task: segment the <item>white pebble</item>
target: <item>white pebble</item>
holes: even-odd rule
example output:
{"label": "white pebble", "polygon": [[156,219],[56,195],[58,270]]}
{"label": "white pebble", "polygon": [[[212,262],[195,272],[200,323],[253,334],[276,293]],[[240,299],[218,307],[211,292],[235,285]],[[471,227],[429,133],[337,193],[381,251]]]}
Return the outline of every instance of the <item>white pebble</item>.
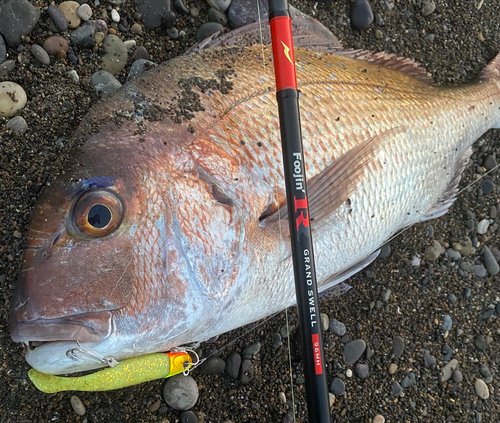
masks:
{"label": "white pebble", "polygon": [[125,43],[124,44],[128,51],[129,49],[129,51],[136,47],[136,40],[127,40],[123,42]]}
{"label": "white pebble", "polygon": [[477,232],[479,234],[485,234],[487,231],[490,224],[489,220],[487,219],[483,219],[478,223]]}
{"label": "white pebble", "polygon": [[385,423],[385,417],[379,414],[377,415],[373,418],[372,423]]}
{"label": "white pebble", "polygon": [[489,397],[489,390],[487,384],[481,379],[476,379],[474,386],[477,396],[481,398],[482,399],[488,399]]}
{"label": "white pebble", "polygon": [[19,85],[13,82],[5,81],[0,83],[0,117],[12,117],[16,115],[22,108],[24,108],[27,102],[27,97],[25,92],[23,88]]}
{"label": "white pebble", "polygon": [[353,376],[353,373],[351,369],[347,369],[346,374],[347,377],[350,378]]}
{"label": "white pebble", "polygon": [[92,14],[92,10],[90,6],[88,4],[84,3],[79,7],[77,11],[77,15],[84,21],[88,21],[91,18]]}
{"label": "white pebble", "polygon": [[111,13],[111,17],[114,22],[118,23],[120,20],[120,16],[118,12],[114,9],[112,9]]}
{"label": "white pebble", "polygon": [[421,264],[421,260],[419,256],[418,255],[414,255],[411,261],[411,265],[415,267],[419,267]]}
{"label": "white pebble", "polygon": [[78,396],[74,395],[70,398],[71,405],[73,409],[77,415],[82,416],[85,414],[86,410],[84,405]]}
{"label": "white pebble", "polygon": [[280,401],[284,404],[286,404],[286,396],[284,392],[279,392],[279,397]]}
{"label": "white pebble", "polygon": [[71,70],[67,72],[66,71],[65,75],[73,80],[75,84],[78,84],[80,79],[79,78],[78,74],[77,74],[76,70]]}

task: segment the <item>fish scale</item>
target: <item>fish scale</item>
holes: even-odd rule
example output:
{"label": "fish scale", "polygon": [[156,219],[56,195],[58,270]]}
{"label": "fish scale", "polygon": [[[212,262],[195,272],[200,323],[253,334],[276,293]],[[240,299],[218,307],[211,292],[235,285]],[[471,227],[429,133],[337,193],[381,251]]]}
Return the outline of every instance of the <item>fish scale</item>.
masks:
{"label": "fish scale", "polygon": [[[51,341],[55,335],[44,332],[43,312],[50,318],[66,319],[69,308],[86,317],[93,299],[114,309],[110,330],[100,342],[81,343],[95,353],[120,360],[203,340],[277,312],[294,303],[295,295],[286,213],[276,207],[286,205],[271,52],[265,47],[263,67],[261,47],[211,50],[175,59],[148,72],[93,108],[75,135],[86,140],[76,158],[82,164],[67,172],[47,190],[36,209],[31,227],[58,241],[42,249],[50,253],[43,259],[31,250],[25,259],[25,277],[13,299],[13,338],[21,342],[29,338],[34,330],[27,311],[38,307],[39,340]],[[382,244],[400,229],[426,218],[429,213],[441,215],[451,203],[454,190],[449,188],[464,164],[462,159],[476,138],[500,123],[499,58],[489,65],[476,84],[447,88],[431,85],[425,72],[406,59],[355,52],[322,53],[296,48],[303,135],[318,284],[324,290],[369,264]],[[98,199],[103,190],[124,203],[123,220],[113,234],[89,240],[72,227],[75,197],[87,194],[90,180]],[[71,340],[45,343],[27,354],[27,360],[39,371],[58,374],[95,368],[97,363],[73,362],[64,354]],[[51,279],[48,289],[58,294],[65,309],[42,303],[46,296],[36,284]],[[95,337],[105,330],[85,320],[81,326]],[[104,276],[95,269],[106,264],[110,269]],[[69,274],[73,282],[70,293],[65,281]],[[83,181],[74,189],[69,188],[71,181]],[[88,291],[84,303],[77,295]]]}

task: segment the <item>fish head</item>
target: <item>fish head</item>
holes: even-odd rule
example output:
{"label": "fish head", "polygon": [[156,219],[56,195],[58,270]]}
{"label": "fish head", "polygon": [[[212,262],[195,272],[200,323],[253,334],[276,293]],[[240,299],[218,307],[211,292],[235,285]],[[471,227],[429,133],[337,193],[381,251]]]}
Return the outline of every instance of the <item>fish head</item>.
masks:
{"label": "fish head", "polygon": [[134,169],[143,158],[138,147],[136,155],[130,155],[127,146],[130,142],[140,143],[127,132],[114,134],[115,146],[103,140],[104,133],[87,141],[82,151],[75,155],[73,165],[55,180],[46,185],[34,210],[27,234],[27,241],[21,270],[11,303],[10,319],[12,340],[28,345],[27,359],[35,368],[48,373],[60,373],[71,369],[80,370],[96,366],[96,362],[89,362],[82,368],[68,360],[66,352],[79,344],[96,347],[113,338],[113,350],[126,349],[125,341],[116,336],[116,327],[123,315],[129,313],[137,287],[137,280],[132,263],[134,254],[133,242],[139,219],[144,210],[143,198]]}

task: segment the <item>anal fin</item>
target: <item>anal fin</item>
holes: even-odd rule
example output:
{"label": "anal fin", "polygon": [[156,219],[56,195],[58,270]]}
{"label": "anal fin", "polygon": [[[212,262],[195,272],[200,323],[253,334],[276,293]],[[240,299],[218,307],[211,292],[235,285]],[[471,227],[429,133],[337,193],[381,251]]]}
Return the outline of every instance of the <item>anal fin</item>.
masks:
{"label": "anal fin", "polygon": [[463,173],[467,165],[472,152],[471,146],[462,156],[457,163],[455,174],[445,191],[437,202],[420,221],[422,222],[443,216],[450,208],[455,201],[459,190],[459,184]]}
{"label": "anal fin", "polygon": [[366,267],[376,259],[380,252],[380,249],[379,249],[366,258],[356,263],[352,266],[338,274],[332,276],[322,285],[318,289],[318,293],[322,293],[335,286],[357,273]]}

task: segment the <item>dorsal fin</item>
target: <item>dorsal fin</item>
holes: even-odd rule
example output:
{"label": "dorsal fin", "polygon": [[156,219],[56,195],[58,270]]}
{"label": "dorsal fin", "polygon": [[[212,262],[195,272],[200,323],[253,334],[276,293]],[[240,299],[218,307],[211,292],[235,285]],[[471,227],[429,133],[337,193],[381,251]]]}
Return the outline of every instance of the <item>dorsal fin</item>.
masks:
{"label": "dorsal fin", "polygon": [[332,53],[346,57],[367,62],[396,71],[400,72],[419,80],[428,83],[433,83],[432,77],[419,63],[407,58],[398,57],[396,55],[383,52],[374,52],[362,50],[346,50],[334,48],[328,50]]}

